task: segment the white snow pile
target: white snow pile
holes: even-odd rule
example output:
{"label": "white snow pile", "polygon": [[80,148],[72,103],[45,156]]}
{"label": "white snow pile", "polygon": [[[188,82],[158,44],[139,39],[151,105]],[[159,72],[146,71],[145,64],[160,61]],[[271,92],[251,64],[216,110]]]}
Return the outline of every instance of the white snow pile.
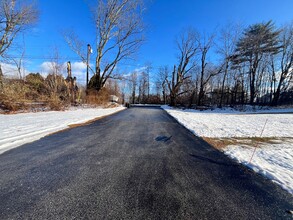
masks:
{"label": "white snow pile", "polygon": [[69,125],[76,124],[84,123],[93,119],[101,117],[112,114],[116,112],[124,109],[124,107],[118,107],[114,108],[87,108],[62,111],[36,112],[38,113],[26,113],[7,115],[0,114],[0,154],[6,151],[19,146],[39,139],[49,134],[65,129],[69,127]]}
{"label": "white snow pile", "polygon": [[241,146],[229,146],[223,151],[232,158],[241,163],[249,167],[256,172],[261,174],[272,180],[274,182],[280,185],[289,192],[293,195],[293,141],[286,141],[279,144],[270,144],[260,145],[261,148],[257,148],[253,157],[252,161],[250,163],[250,158],[252,157],[253,151],[252,147],[243,145]]}
{"label": "white snow pile", "polygon": [[[255,111],[241,112],[230,109],[226,110],[205,111],[191,110],[184,110],[174,109],[166,106],[161,107],[188,129],[198,136],[213,138],[231,138],[270,137],[276,139],[275,143],[263,143],[257,148],[251,163],[250,160],[254,150],[254,146],[250,146],[242,144],[229,146],[222,150],[232,158],[279,184],[293,195],[293,113],[293,109],[282,109],[280,110],[274,109],[262,111]],[[279,114],[285,112],[292,112],[289,114]]]}

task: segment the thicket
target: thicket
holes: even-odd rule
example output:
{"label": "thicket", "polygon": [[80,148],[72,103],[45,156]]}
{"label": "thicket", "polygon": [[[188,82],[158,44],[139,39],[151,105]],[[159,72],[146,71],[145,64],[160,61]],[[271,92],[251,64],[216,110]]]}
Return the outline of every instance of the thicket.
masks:
{"label": "thicket", "polygon": [[63,76],[50,74],[45,78],[38,73],[31,73],[23,79],[15,79],[3,78],[2,81],[0,97],[0,105],[1,109],[8,111],[31,110],[43,110],[47,109],[54,110],[61,110],[70,104],[70,92]]}

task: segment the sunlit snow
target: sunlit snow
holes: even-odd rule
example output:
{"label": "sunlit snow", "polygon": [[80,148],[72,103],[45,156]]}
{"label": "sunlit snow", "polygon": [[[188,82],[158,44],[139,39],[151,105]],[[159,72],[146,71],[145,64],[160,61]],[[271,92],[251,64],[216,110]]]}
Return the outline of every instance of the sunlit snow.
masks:
{"label": "sunlit snow", "polygon": [[[232,158],[245,165],[257,172],[263,175],[280,185],[293,195],[293,113],[293,109],[283,109],[279,110],[274,109],[262,111],[240,112],[229,109],[227,110],[204,111],[190,110],[184,110],[174,109],[167,106],[162,106],[167,112],[188,129],[198,136],[214,138],[235,138],[239,137],[243,138],[256,137],[271,137],[279,141],[275,143],[266,143],[257,148],[255,154],[250,163],[250,160],[254,150],[254,146],[240,145],[226,147],[223,151]],[[286,112],[290,114],[279,114]]]}
{"label": "sunlit snow", "polygon": [[51,111],[47,112],[27,113],[16,114],[6,115],[0,114],[0,154],[6,151],[19,146],[39,139],[49,134],[68,128],[72,124],[77,124],[86,122],[93,119],[111,114],[124,109],[124,107],[117,107],[115,108],[87,108],[71,110],[63,111]]}

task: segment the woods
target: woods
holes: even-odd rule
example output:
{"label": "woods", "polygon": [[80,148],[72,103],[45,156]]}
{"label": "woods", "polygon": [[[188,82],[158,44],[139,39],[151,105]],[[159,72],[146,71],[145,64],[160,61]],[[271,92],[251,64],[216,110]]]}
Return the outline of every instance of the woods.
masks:
{"label": "woods", "polygon": [[[220,33],[208,36],[202,35],[195,31],[191,39],[190,32],[185,32],[189,37],[180,41],[177,45],[180,52],[178,58],[179,64],[173,68],[165,68],[167,71],[162,71],[163,67],[158,70],[158,81],[160,81],[161,91],[160,97],[162,102],[167,97],[167,103],[173,106],[178,104],[190,107],[193,105],[200,106],[218,106],[216,107],[251,104],[266,105],[292,104],[293,100],[292,63],[293,56],[292,43],[292,24],[283,27],[277,28],[272,21],[254,24],[241,29],[235,25],[231,25],[221,29]],[[168,85],[167,96],[164,84]],[[167,75],[162,78],[162,74]]]}
{"label": "woods", "polygon": [[[72,30],[62,31],[63,43],[74,52],[80,62],[86,66],[86,72],[81,73],[86,77],[86,81],[82,82],[67,71],[65,66],[70,62],[60,55],[57,46],[51,60],[45,60],[52,67],[43,75],[38,75],[37,80],[46,81],[46,92],[46,101],[50,100],[60,104],[95,103],[107,102],[110,95],[118,96],[121,104],[127,102],[145,104],[151,103],[200,108],[245,105],[293,105],[293,76],[292,72],[293,58],[293,23],[277,27],[273,21],[260,22],[244,26],[231,23],[225,26],[219,27],[212,33],[205,33],[193,27],[186,28],[180,31],[177,36],[173,36],[176,42],[168,47],[174,48],[175,56],[170,53],[165,54],[170,58],[175,57],[175,61],[151,65],[157,61],[149,59],[137,69],[133,63],[142,45],[148,41],[145,37],[146,30],[143,18],[145,7],[144,2],[140,0],[102,0],[89,3],[88,7],[91,17],[94,42],[90,44],[83,39],[83,35]],[[39,12],[35,4],[30,1],[26,2],[2,0],[0,11],[1,26],[0,37],[0,52],[1,58],[0,73],[1,105],[10,101],[16,102],[14,92],[20,90],[8,91],[16,85],[29,90],[27,73],[24,67],[24,62],[30,61],[26,57],[26,43],[20,41],[19,36],[32,28],[38,19]],[[1,69],[1,65],[7,63],[15,66],[17,70],[17,80],[8,79],[6,72]],[[37,97],[34,89],[31,96],[29,91],[16,93],[26,97]],[[15,56],[15,51],[10,47],[14,44],[20,51],[20,55]],[[30,101],[37,102],[45,98],[41,92],[38,97]],[[80,88],[79,95],[72,94],[74,78],[74,88]],[[34,71],[29,78],[38,74]],[[69,88],[59,90],[65,86]],[[17,42],[20,46],[15,44],[15,38]],[[63,90],[67,91],[65,96]]]}

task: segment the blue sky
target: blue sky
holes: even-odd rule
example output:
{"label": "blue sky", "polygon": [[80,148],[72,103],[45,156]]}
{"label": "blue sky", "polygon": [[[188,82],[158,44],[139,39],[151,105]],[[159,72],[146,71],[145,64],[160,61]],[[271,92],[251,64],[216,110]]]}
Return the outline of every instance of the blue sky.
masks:
{"label": "blue sky", "polygon": [[[272,19],[276,25],[288,23],[293,19],[292,8],[293,10],[293,0],[204,0],[149,0],[146,4],[147,8],[144,18],[147,27],[146,38],[147,40],[139,52],[137,58],[127,69],[127,71],[144,66],[146,62],[151,62],[155,68],[164,65],[173,65],[176,61],[175,36],[183,29],[189,27],[193,27],[201,33],[210,34],[229,23],[241,23],[247,25]],[[95,28],[88,7],[83,0],[39,0],[40,18],[38,23],[29,32],[25,33],[25,38],[26,56],[30,58],[26,66],[30,71],[39,71],[42,63],[47,62],[53,54],[53,48],[57,47],[63,61],[79,62],[78,58],[69,48],[63,38],[61,32],[67,29],[73,29],[85,43],[85,51],[87,43],[94,44],[95,34]],[[79,72],[85,71],[80,66]]]}

